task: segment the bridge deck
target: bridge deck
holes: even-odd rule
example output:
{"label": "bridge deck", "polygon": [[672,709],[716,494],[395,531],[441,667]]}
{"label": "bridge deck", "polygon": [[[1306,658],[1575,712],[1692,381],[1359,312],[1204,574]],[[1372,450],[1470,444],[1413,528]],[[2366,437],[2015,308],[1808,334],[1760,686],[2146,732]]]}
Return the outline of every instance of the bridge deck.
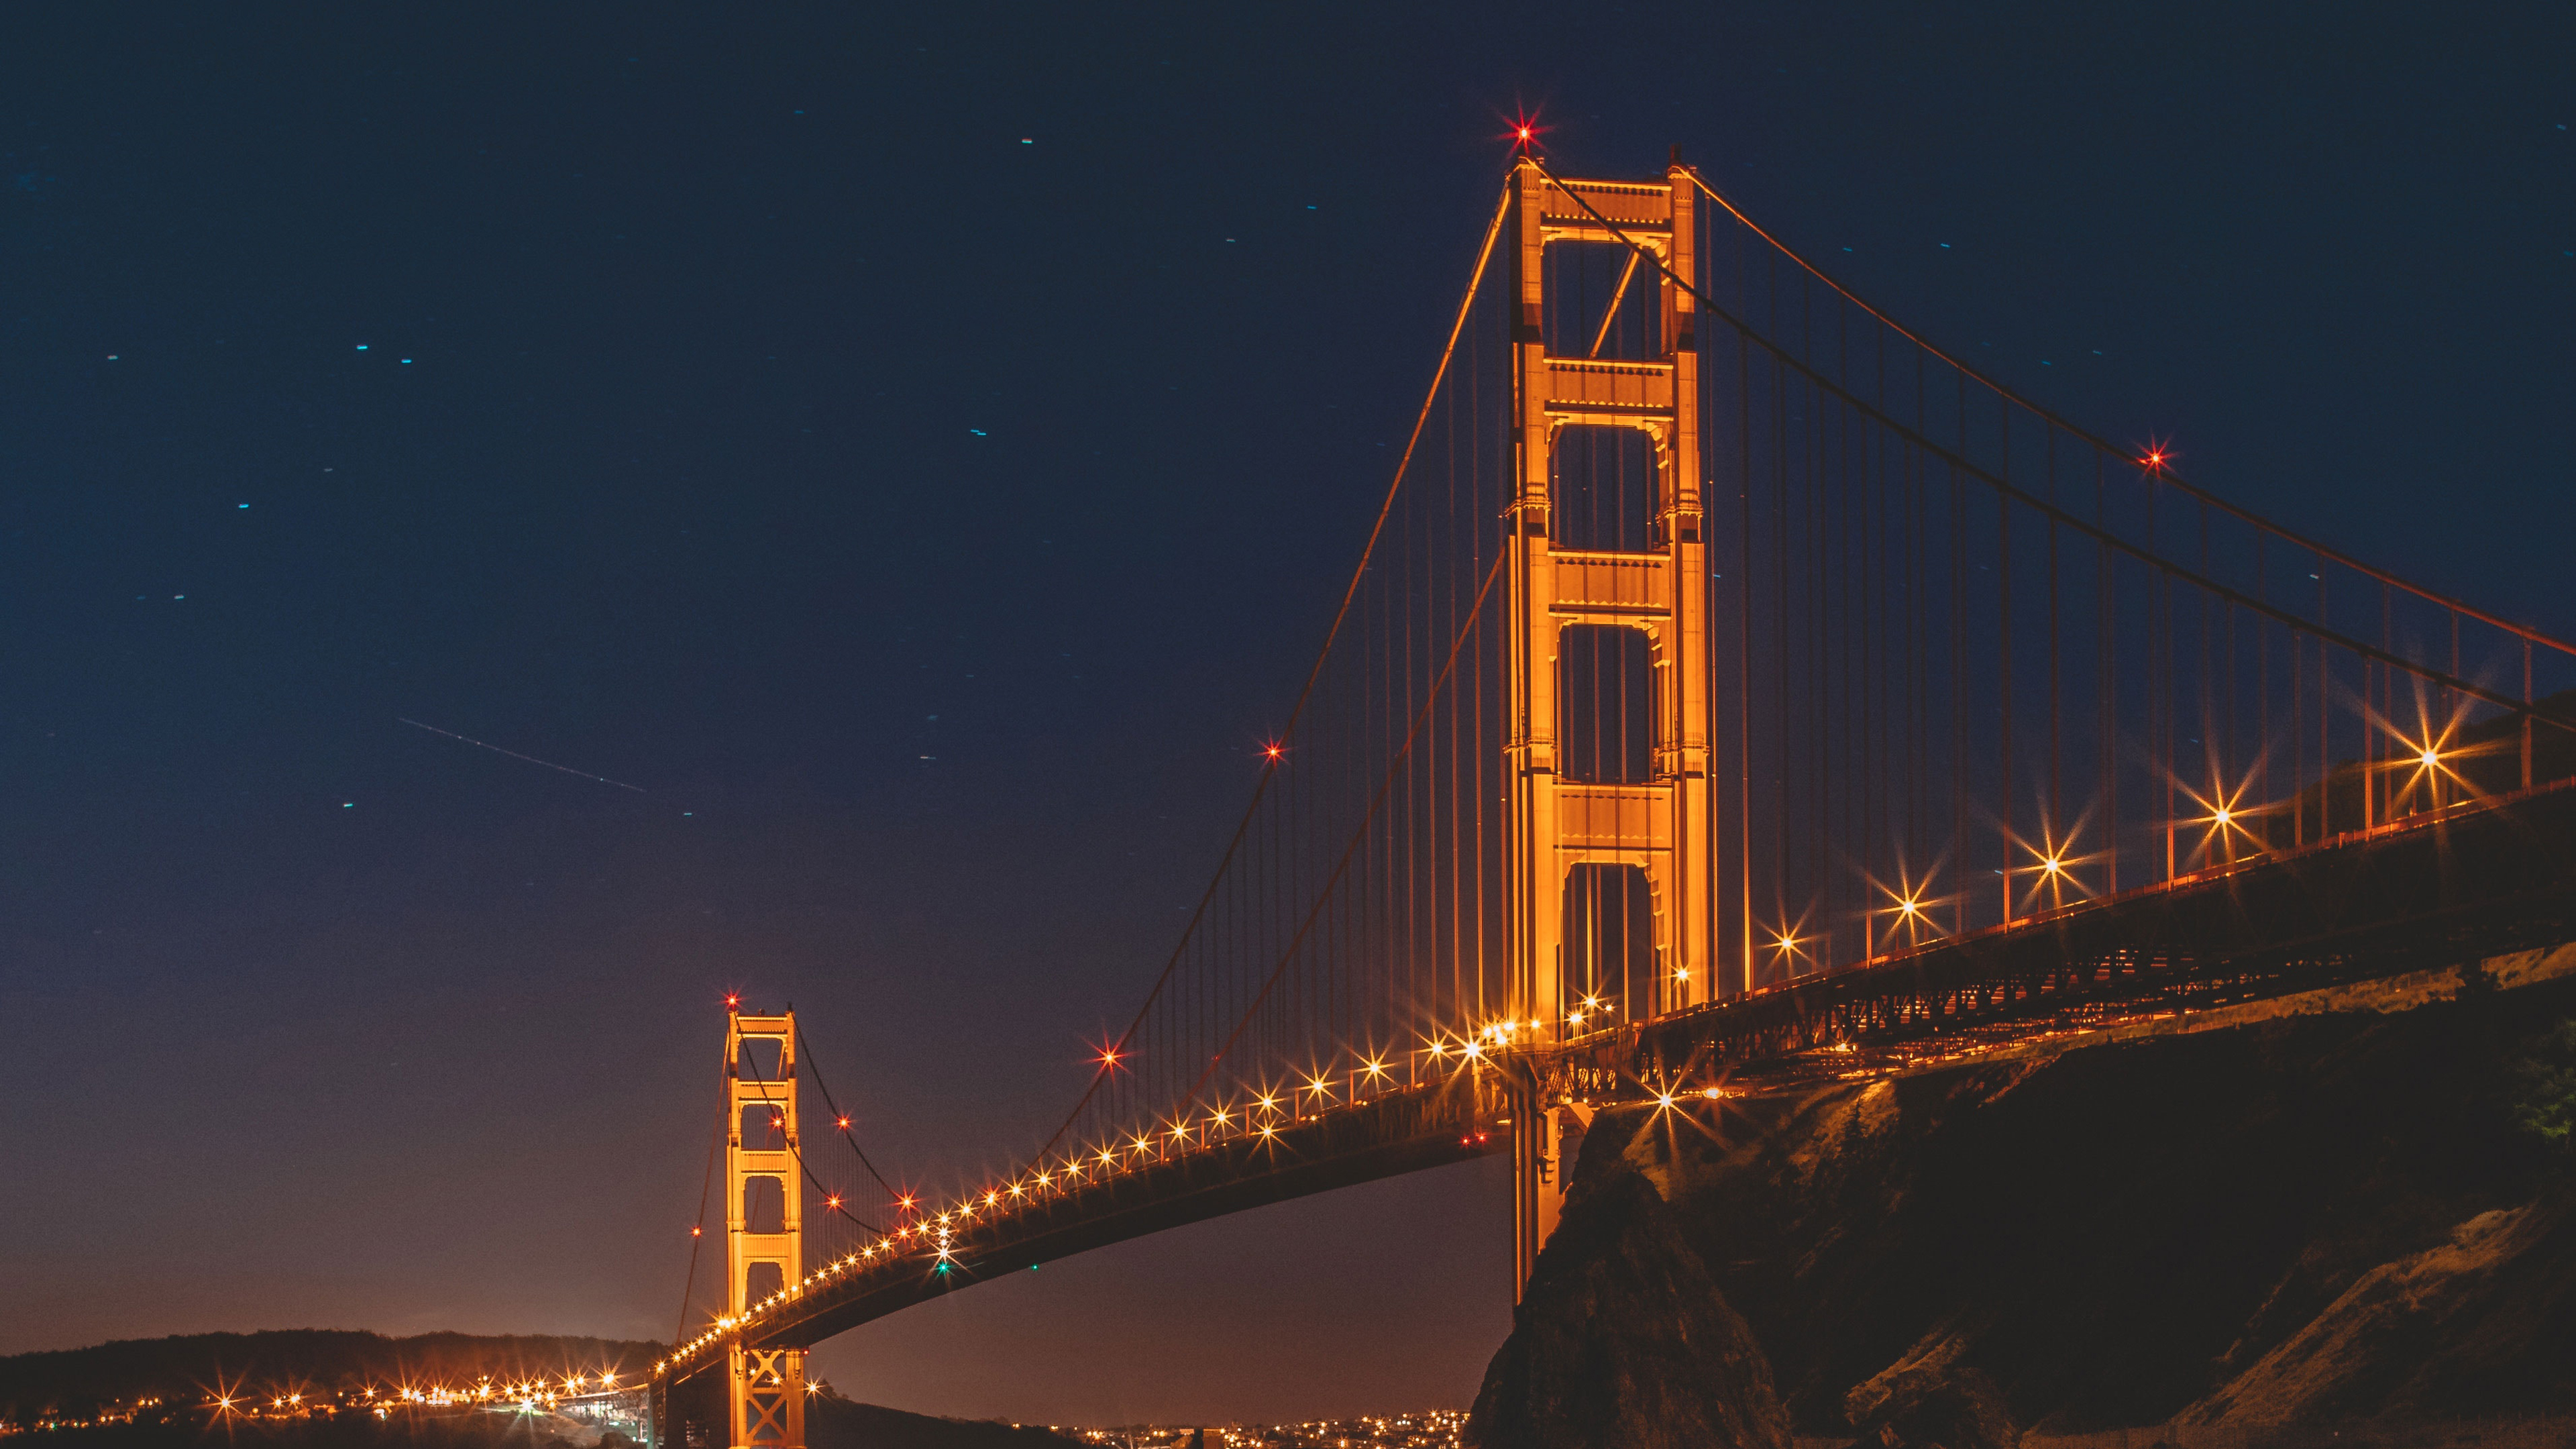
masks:
{"label": "bridge deck", "polygon": [[[1523,1088],[1605,1102],[1687,1087],[1740,1094],[1793,1089],[1824,1079],[1892,1069],[2029,1037],[2288,994],[2576,938],[2576,780],[2097,900],[1539,1052],[1504,1052],[1484,1065],[1256,1132],[1165,1145],[1067,1183],[1009,1193],[950,1225],[944,1262],[933,1234],[916,1230],[888,1252],[831,1263],[741,1329],[753,1345],[808,1344],[974,1282],[1187,1223],[1505,1150],[1510,1100]],[[681,1347],[663,1368],[672,1385],[724,1362],[725,1334],[713,1331]]]}

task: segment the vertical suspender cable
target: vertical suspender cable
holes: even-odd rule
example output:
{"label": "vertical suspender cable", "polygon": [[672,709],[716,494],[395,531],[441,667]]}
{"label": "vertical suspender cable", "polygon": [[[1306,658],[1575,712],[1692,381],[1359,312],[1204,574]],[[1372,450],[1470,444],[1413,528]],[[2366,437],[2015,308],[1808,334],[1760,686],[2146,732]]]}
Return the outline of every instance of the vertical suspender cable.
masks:
{"label": "vertical suspender cable", "polygon": [[[2013,829],[2014,815],[2013,740],[2010,499],[1998,490],[1996,497],[1998,513],[1998,617],[1999,627],[1997,689],[1999,711],[1998,748],[1999,780],[1995,798],[2000,815],[1999,832],[2002,858],[2000,867],[2002,920],[2009,924],[2015,917],[2012,881],[2015,863]],[[2007,402],[2000,411],[2000,459],[1997,476],[2010,480],[2010,408]]]}
{"label": "vertical suspender cable", "polygon": [[2098,771],[2102,798],[2106,894],[2118,893],[2120,831],[2115,726],[2117,711],[2117,683],[2115,657],[2116,598],[2112,555],[2108,546],[2104,454],[2094,450],[2096,526],[2105,536],[2097,539],[2097,705],[2099,741]]}
{"label": "vertical suspender cable", "polygon": [[716,1153],[727,1133],[726,1113],[720,1110],[702,1179],[701,1201],[692,1235],[688,1274],[685,1283],[678,1324],[673,1341],[676,1345],[686,1340],[689,1307],[694,1294],[695,1273],[704,1237],[707,1199],[711,1192],[712,1170]]}

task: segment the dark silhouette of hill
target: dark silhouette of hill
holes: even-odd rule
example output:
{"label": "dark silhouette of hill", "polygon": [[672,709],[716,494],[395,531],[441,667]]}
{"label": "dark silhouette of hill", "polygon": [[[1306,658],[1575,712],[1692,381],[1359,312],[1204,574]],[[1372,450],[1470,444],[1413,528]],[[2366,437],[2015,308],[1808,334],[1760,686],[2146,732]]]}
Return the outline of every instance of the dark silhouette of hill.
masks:
{"label": "dark silhouette of hill", "polygon": [[1001,1422],[946,1419],[854,1402],[826,1389],[809,1399],[806,1428],[807,1449],[1066,1449],[1081,1441],[1040,1426],[1016,1426]]}
{"label": "dark silhouette of hill", "polygon": [[0,1358],[0,1418],[27,1422],[46,1413],[84,1415],[104,1406],[157,1397],[171,1404],[198,1403],[215,1391],[337,1393],[411,1383],[469,1384],[485,1374],[498,1381],[614,1370],[626,1382],[639,1382],[662,1347],[652,1342],[541,1335],[484,1336],[445,1332],[398,1338],[363,1331],[309,1329],[174,1336],[160,1339],[116,1341],[79,1349],[35,1352]]}
{"label": "dark silhouette of hill", "polygon": [[[2576,1113],[2576,945],[2479,964],[2430,960],[2420,977],[2240,1008],[2203,1030],[2167,1029],[2091,1045],[2056,1044],[1872,1079],[1660,1113],[1654,1106],[1604,1109],[1585,1136],[1567,1211],[1480,1397],[1468,1438],[1483,1445],[1697,1443],[1717,1404],[1748,1425],[1784,1411],[1799,1433],[1873,1445],[2009,1446],[2023,1424],[2051,1434],[2159,1425],[2256,1444],[2287,1433],[2523,1416],[2576,1420],[2576,1152],[2546,1130]],[[1659,1364],[1688,1392],[1608,1395],[1548,1351],[1569,1343],[1602,1365]]]}
{"label": "dark silhouette of hill", "polygon": [[[102,1414],[132,1414],[132,1420],[64,1429],[64,1449],[195,1449],[218,1441],[228,1449],[632,1449],[623,1436],[564,1418],[499,1408],[400,1409],[383,1419],[357,1397],[364,1391],[433,1384],[467,1385],[487,1375],[497,1383],[614,1371],[624,1383],[641,1383],[660,1347],[657,1343],[576,1337],[433,1334],[398,1339],[360,1331],[290,1330],[126,1341],[0,1358],[0,1421],[30,1426],[51,1420],[95,1420]],[[823,1387],[808,1402],[807,1449],[1070,1449],[1076,1440],[1039,1427],[935,1417],[855,1402]],[[298,1392],[319,1412],[303,1418],[227,1419],[208,1410],[207,1399],[218,1392],[266,1400]]]}

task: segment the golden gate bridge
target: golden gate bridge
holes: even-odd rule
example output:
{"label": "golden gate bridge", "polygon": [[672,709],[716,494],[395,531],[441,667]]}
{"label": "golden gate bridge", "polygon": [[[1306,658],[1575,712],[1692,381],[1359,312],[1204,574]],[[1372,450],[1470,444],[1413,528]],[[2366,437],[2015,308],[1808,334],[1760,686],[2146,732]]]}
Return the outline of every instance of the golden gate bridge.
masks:
{"label": "golden gate bridge", "polygon": [[[683,1331],[652,1377],[655,1442],[801,1447],[806,1345],[980,1278],[1212,1216],[1493,1152],[1512,1157],[1516,1285],[1554,1229],[1574,1142],[1605,1103],[1709,1114],[1733,1097],[2438,965],[2490,965],[2576,938],[2576,646],[2398,578],[2191,485],[2162,446],[2117,446],[1965,366],[1870,307],[1765,233],[1684,164],[1648,181],[1567,180],[1524,154],[1498,197],[1410,438],[1318,654],[1184,931],[1078,1102],[1015,1171],[946,1200],[903,1192],[859,1150],[791,1015],[730,1010],[725,1059],[726,1308]],[[862,1171],[809,1162],[798,1098],[810,1078]]]}

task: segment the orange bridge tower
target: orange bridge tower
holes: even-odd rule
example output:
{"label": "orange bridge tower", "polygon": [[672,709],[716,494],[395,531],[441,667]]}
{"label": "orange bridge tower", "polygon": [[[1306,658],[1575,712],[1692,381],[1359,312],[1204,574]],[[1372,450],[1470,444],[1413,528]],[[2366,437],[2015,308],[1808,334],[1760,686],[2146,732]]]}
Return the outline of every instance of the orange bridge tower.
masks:
{"label": "orange bridge tower", "polygon": [[[793,1010],[774,1016],[731,1014],[726,1048],[728,1228],[726,1316],[737,1325],[751,1308],[802,1279],[800,1178],[795,1156],[799,1150]],[[804,1350],[748,1347],[737,1336],[729,1348],[728,1402],[731,1449],[804,1449]]]}
{"label": "orange bridge tower", "polygon": [[[1506,505],[1511,668],[1506,760],[1512,1002],[1541,1049],[1564,1039],[1582,996],[1568,969],[1571,878],[1582,868],[1639,882],[1651,907],[1651,985],[1623,1005],[1630,1020],[1710,1000],[1714,933],[1710,753],[1709,569],[1702,511],[1699,380],[1693,295],[1674,280],[1694,275],[1695,186],[1680,164],[1654,183],[1557,180],[1528,158],[1515,171],[1514,490]],[[1566,634],[1575,628],[1643,634],[1652,697],[1647,767],[1617,780],[1570,773],[1561,755],[1568,720],[1619,706],[1576,695],[1589,681],[1559,674]],[[1595,430],[1633,430],[1651,443],[1654,493],[1642,552],[1559,546],[1565,510],[1555,494],[1568,446],[1618,438]],[[1580,1109],[1547,1101],[1533,1077],[1513,1105],[1515,1296],[1557,1221],[1564,1194],[1565,1139]],[[1614,247],[1628,259],[1588,356],[1579,337],[1557,338],[1567,356],[1550,353],[1549,327],[1554,248]],[[1654,310],[1620,335],[1647,338],[1644,357],[1600,357],[1622,305]]]}

